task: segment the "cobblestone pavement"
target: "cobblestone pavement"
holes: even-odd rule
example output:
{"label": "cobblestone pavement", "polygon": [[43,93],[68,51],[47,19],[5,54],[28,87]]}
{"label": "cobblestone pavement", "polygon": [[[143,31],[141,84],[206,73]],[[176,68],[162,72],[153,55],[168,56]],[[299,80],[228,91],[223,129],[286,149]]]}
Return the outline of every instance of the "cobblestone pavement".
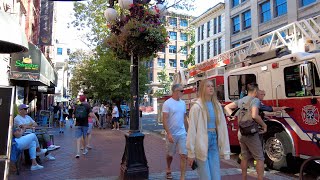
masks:
{"label": "cobblestone pavement", "polygon": [[[43,160],[42,164],[45,169],[34,171],[30,171],[30,166],[24,165],[23,163],[20,175],[16,175],[11,171],[9,178],[10,180],[31,179],[42,179],[46,180],[55,179],[76,179],[99,180],[117,180],[120,173],[120,160],[121,160],[125,145],[125,139],[124,134],[127,130],[121,129],[120,131],[107,129],[93,129],[92,142],[93,149],[86,155],[81,155],[79,159],[75,159],[75,151],[74,128],[67,128],[64,134],[59,134],[57,129],[53,129],[52,132],[55,136],[55,144],[61,146],[61,148],[51,153],[56,157],[56,161],[49,161]],[[165,169],[166,165],[165,154],[165,141],[159,136],[152,134],[145,134],[144,146],[149,168],[149,180],[161,180],[165,179]],[[221,163],[221,172],[223,180],[229,180],[241,179],[241,171],[235,162],[222,160]],[[173,175],[174,179],[179,179],[179,158],[177,154],[174,158],[172,166]],[[277,173],[268,172],[265,176],[269,179],[281,179],[285,180],[290,178],[278,175]],[[187,170],[187,179],[197,179],[196,171],[192,171],[189,167]],[[249,170],[249,179],[255,179],[256,175]]]}

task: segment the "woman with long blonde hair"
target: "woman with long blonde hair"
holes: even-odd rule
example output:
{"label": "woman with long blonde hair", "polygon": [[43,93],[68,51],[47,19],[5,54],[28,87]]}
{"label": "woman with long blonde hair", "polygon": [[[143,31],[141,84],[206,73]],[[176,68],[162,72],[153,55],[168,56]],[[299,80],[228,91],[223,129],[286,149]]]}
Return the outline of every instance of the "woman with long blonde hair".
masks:
{"label": "woman with long blonde hair", "polygon": [[220,169],[220,165],[219,154],[224,155],[224,159],[230,159],[230,147],[227,126],[224,114],[222,107],[217,98],[214,88],[213,82],[210,80],[202,80],[199,85],[198,98],[191,107],[189,115],[189,125],[187,137],[188,163],[191,167],[195,160],[198,167],[198,173],[201,180],[221,180]]}

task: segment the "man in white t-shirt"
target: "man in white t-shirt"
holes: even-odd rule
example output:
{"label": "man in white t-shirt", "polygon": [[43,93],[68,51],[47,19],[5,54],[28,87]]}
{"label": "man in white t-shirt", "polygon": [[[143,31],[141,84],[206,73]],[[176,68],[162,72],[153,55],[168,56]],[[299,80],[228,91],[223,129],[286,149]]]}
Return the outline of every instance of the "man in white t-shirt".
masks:
{"label": "man in white t-shirt", "polygon": [[[19,114],[14,118],[14,125],[15,127],[19,127],[24,131],[31,133],[32,131],[31,129],[39,125],[31,118],[31,117],[27,115],[29,106],[22,104],[18,106],[18,110]],[[50,138],[48,134],[41,134],[43,135],[38,135],[38,138],[40,142],[42,142],[43,147],[48,149],[48,151],[50,151],[55,150],[60,148],[60,146],[58,146],[51,144]],[[47,151],[45,155],[48,160],[55,160],[55,158],[48,152]]]}
{"label": "man in white t-shirt", "polygon": [[183,94],[183,88],[181,84],[176,84],[171,87],[172,93],[172,97],[165,101],[162,108],[163,118],[163,125],[166,132],[166,142],[167,154],[166,161],[167,159],[166,179],[172,179],[171,170],[171,164],[177,147],[178,147],[180,158],[180,162],[181,174],[180,179],[183,180],[185,179],[186,165],[187,158],[186,139],[186,134],[187,136],[186,130],[188,127],[188,123],[186,117],[186,105],[184,101],[180,99]]}
{"label": "man in white t-shirt", "polygon": [[113,130],[117,129],[118,131],[119,129],[119,110],[115,103],[113,103],[112,106],[113,107],[112,114],[112,122],[114,123],[114,127]]}

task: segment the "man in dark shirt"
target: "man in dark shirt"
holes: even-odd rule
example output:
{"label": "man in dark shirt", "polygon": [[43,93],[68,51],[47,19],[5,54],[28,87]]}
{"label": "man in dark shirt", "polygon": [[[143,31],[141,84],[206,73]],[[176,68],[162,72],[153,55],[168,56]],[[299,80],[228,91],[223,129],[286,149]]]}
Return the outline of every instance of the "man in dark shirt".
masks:
{"label": "man in dark shirt", "polygon": [[[75,157],[78,158],[80,157],[80,152],[81,138],[83,138],[83,147],[85,147],[82,154],[85,155],[88,153],[87,144],[87,140],[88,122],[88,118],[89,116],[94,118],[95,117],[92,111],[91,110],[90,106],[86,101],[86,97],[83,95],[81,95],[79,99],[80,100],[80,104],[75,107],[75,111],[74,112],[73,117],[76,118],[76,128],[75,133],[77,149],[76,150],[77,153]],[[80,111],[84,109],[85,107],[85,114],[83,115],[82,116]],[[77,110],[78,108],[78,112]]]}

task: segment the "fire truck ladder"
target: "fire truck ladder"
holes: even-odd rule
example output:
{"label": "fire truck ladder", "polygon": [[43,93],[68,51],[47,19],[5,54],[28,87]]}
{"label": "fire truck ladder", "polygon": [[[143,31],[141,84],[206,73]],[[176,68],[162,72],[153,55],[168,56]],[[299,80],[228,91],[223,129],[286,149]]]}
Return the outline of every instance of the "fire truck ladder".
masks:
{"label": "fire truck ladder", "polygon": [[300,20],[287,25],[257,38],[223,53],[216,56],[211,59],[195,65],[195,70],[205,71],[204,68],[211,64],[218,64],[214,67],[217,67],[226,65],[230,66],[245,62],[247,57],[254,54],[266,52],[280,48],[287,47],[292,53],[297,52],[305,52],[305,44],[308,43],[315,45],[320,43],[320,15],[312,18]]}

